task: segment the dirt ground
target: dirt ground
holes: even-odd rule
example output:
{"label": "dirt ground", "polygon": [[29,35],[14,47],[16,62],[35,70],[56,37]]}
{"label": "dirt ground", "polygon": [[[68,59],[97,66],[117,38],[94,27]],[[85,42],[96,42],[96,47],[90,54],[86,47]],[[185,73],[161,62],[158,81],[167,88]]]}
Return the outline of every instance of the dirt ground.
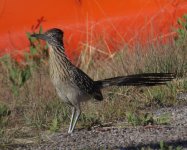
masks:
{"label": "dirt ground", "polygon": [[38,145],[29,145],[25,144],[19,145],[15,145],[13,149],[21,150],[25,149],[26,150],[61,150],[68,149],[66,150],[76,149],[74,150],[96,149],[100,150],[101,149],[123,150],[132,149],[141,149],[142,147],[147,148],[149,147],[154,149],[158,149],[161,141],[164,141],[165,145],[176,147],[182,146],[183,149],[187,149],[187,106],[180,106],[173,108],[163,108],[153,112],[157,116],[167,113],[171,115],[171,119],[169,125],[154,125],[131,127],[133,126],[124,127],[125,122],[118,122],[111,124],[106,125],[102,127],[94,127],[90,130],[83,129],[77,130],[72,134],[67,134],[65,130],[60,133],[55,133],[49,136],[43,135],[43,142]]}

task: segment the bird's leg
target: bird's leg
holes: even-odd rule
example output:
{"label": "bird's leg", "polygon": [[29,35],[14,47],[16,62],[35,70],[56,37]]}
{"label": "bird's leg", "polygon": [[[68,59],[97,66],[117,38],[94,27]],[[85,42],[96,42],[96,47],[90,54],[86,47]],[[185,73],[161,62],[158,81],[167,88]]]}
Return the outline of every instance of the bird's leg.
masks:
{"label": "bird's leg", "polygon": [[73,121],[75,116],[76,108],[74,107],[72,107],[72,114],[69,128],[68,133],[71,133],[72,125],[73,125]]}
{"label": "bird's leg", "polygon": [[73,125],[70,131],[70,132],[67,133],[72,133],[76,125],[76,124],[81,112],[80,107],[76,108],[75,109],[75,120],[73,121]]}

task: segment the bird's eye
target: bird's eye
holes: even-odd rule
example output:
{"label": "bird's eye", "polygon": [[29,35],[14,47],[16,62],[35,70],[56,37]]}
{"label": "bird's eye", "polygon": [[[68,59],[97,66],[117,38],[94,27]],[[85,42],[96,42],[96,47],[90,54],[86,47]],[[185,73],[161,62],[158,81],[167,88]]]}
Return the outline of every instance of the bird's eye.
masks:
{"label": "bird's eye", "polygon": [[51,37],[55,37],[55,34],[51,34]]}

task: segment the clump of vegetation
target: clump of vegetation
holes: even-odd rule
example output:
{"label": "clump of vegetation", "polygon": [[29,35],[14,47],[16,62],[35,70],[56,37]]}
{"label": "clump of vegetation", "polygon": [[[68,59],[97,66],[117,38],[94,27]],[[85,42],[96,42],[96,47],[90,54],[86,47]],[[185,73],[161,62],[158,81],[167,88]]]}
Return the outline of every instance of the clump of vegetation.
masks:
{"label": "clump of vegetation", "polygon": [[178,19],[178,23],[179,27],[177,30],[177,38],[176,36],[175,40],[178,45],[181,45],[185,47],[186,40],[187,36],[187,14],[183,15],[183,17]]}
{"label": "clump of vegetation", "polygon": [[164,114],[158,117],[156,117],[153,115],[148,113],[144,114],[137,114],[131,113],[127,113],[127,119],[128,123],[129,123],[134,126],[141,125],[145,126],[148,125],[165,125],[170,123],[170,115],[168,114]]}
{"label": "clump of vegetation", "polygon": [[6,69],[9,81],[10,81],[11,87],[11,88],[13,95],[18,96],[19,94],[19,90],[31,76],[31,67],[27,66],[29,65],[23,66],[19,66],[21,65],[16,62],[17,61],[13,59],[8,55],[5,56],[1,58],[1,62],[4,66],[3,65],[4,69]]}
{"label": "clump of vegetation", "polygon": [[[9,81],[10,81],[12,93],[16,96],[20,95],[19,94],[19,91],[23,86],[26,82],[28,80],[31,78],[31,74],[34,70],[35,69],[40,67],[43,61],[44,62],[46,59],[48,54],[47,51],[47,46],[42,44],[41,43],[40,41],[30,36],[30,33],[27,33],[28,40],[30,41],[30,50],[29,52],[25,52],[25,56],[22,59],[23,62],[17,62],[17,60],[13,59],[10,55],[6,55],[1,58],[0,59],[1,65],[6,71]],[[42,33],[42,28],[40,28],[39,33]],[[38,44],[33,44],[36,43]]]}

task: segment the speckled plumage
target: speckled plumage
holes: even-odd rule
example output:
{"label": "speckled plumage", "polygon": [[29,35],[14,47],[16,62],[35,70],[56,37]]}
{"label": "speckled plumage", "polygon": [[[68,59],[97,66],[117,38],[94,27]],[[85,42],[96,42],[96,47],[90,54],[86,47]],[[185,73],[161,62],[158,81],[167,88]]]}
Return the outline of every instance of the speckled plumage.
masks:
{"label": "speckled plumage", "polygon": [[[102,94],[100,90],[100,89],[95,86],[95,82],[86,74],[81,70],[72,64],[68,59],[64,53],[64,49],[62,45],[61,47],[50,46],[49,47],[50,53],[49,51],[50,59],[50,72],[51,78],[55,87],[58,87],[59,80],[60,81],[65,83],[68,82],[75,86],[79,90],[81,91],[81,94],[89,95],[89,96],[94,98],[98,100],[102,100],[103,98]],[[84,99],[81,101],[85,101]]]}

